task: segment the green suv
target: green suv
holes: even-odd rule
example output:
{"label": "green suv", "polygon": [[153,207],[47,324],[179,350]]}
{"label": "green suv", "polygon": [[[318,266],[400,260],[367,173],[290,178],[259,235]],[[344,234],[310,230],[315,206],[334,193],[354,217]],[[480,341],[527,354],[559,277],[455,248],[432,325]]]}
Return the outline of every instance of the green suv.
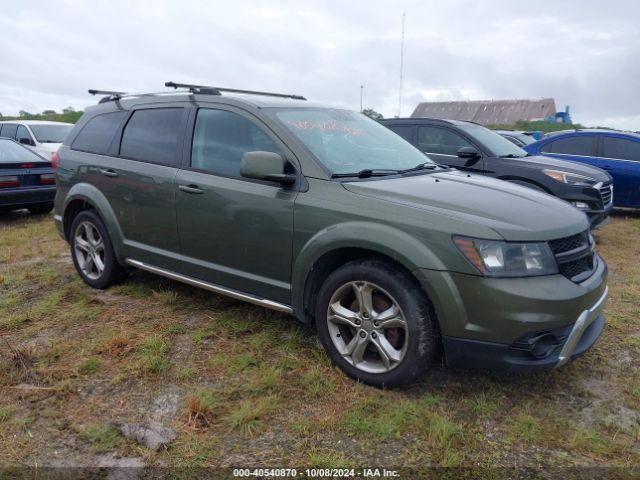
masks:
{"label": "green suv", "polygon": [[161,94],[126,95],[112,92],[86,111],[58,152],[55,221],[60,234],[69,242],[75,267],[86,284],[103,289],[122,279],[127,268],[136,268],[296,316],[303,323],[315,322],[321,342],[335,364],[351,376],[369,384],[391,387],[409,382],[443,359],[447,366],[532,371],[560,366],[589,350],[605,327],[601,311],[607,294],[607,264],[597,255],[586,215],[553,196],[499,180],[472,175],[437,164],[394,133],[360,113],[309,103],[302,97],[173,84],[187,89]]}

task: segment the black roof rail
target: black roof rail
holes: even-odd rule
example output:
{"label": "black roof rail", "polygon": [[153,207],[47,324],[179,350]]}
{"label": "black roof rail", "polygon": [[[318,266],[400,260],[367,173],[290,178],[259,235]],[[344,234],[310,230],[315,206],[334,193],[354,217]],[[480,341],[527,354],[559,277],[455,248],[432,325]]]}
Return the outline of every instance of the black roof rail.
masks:
{"label": "black roof rail", "polygon": [[105,97],[101,98],[98,103],[103,103],[111,101],[115,101],[121,99],[127,92],[112,91],[95,89],[88,89],[88,93],[92,95],[105,95]]}
{"label": "black roof rail", "polygon": [[300,95],[286,94],[237,89],[218,87],[197,85],[176,83],[170,81],[165,83],[165,87],[176,88],[187,88],[192,93],[198,94],[221,95],[221,92],[235,93],[256,95],[301,100],[306,100],[306,98]]}

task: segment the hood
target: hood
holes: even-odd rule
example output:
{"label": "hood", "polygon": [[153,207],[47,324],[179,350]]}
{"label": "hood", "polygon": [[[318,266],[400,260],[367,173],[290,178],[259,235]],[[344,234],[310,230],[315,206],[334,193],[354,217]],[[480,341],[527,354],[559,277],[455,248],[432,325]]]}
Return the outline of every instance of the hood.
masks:
{"label": "hood", "polygon": [[[458,172],[442,172],[437,173],[396,178],[385,178],[368,181],[344,182],[343,187],[353,193],[408,206],[455,218],[462,223],[469,222],[482,225],[491,229],[507,241],[544,241],[569,236],[588,229],[589,223],[585,214],[564,201],[544,193],[504,181]],[[463,224],[460,231],[451,233],[465,234]]]}
{"label": "hood", "polygon": [[545,156],[539,156],[529,156],[521,158],[507,158],[499,160],[511,162],[520,166],[525,166],[539,170],[543,168],[555,169],[590,177],[600,182],[604,182],[611,181],[611,176],[605,171],[593,166],[582,163]]}

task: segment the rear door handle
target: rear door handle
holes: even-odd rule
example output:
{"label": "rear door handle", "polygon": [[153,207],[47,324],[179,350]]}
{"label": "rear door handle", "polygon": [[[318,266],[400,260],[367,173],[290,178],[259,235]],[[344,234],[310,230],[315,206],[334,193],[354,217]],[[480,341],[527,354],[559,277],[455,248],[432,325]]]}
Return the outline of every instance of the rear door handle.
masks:
{"label": "rear door handle", "polygon": [[200,194],[204,193],[204,191],[196,186],[197,185],[178,185],[180,186],[178,188],[182,191],[186,193],[193,194]]}
{"label": "rear door handle", "polygon": [[115,170],[111,169],[100,169],[100,173],[103,175],[110,177],[118,177],[118,173]]}
{"label": "rear door handle", "polygon": [[599,168],[601,168],[605,170],[610,170],[613,168],[609,165],[604,165]]}

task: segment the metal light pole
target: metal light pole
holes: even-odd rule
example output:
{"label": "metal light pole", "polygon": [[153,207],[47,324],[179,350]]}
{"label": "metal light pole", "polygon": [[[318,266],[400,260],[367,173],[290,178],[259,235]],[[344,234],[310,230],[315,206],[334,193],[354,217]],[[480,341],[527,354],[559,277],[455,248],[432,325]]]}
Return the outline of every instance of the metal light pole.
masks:
{"label": "metal light pole", "polygon": [[360,85],[360,111],[362,114],[363,110],[363,91],[364,85]]}
{"label": "metal light pole", "polygon": [[404,48],[405,26],[405,13],[403,10],[402,19],[402,26],[401,41],[400,58],[399,93],[398,113],[398,117],[401,117],[402,101],[403,74],[404,58]]}

